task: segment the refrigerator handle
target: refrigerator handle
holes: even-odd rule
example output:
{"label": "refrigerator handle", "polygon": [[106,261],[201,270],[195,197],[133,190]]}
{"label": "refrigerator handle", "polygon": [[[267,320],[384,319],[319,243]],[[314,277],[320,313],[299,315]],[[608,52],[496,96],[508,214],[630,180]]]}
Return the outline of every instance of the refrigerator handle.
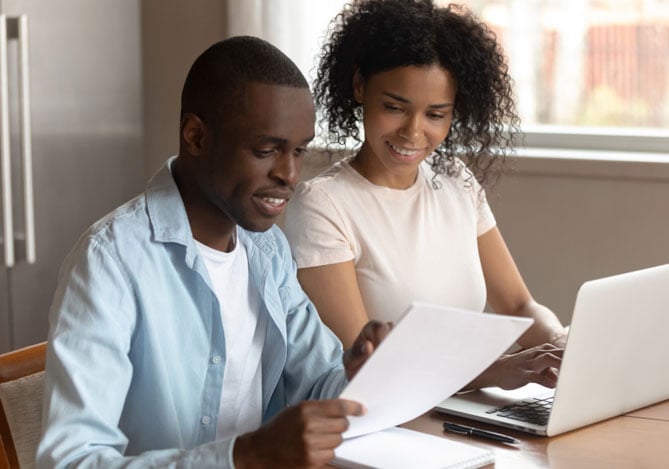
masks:
{"label": "refrigerator handle", "polygon": [[4,255],[4,263],[6,267],[14,267],[14,236],[12,202],[11,167],[10,142],[9,119],[9,106],[7,42],[7,19],[6,15],[0,15],[0,141],[0,157],[2,176],[3,227]]}
{"label": "refrigerator handle", "polygon": [[24,14],[19,16],[18,21],[19,72],[20,120],[24,200],[25,259],[27,263],[35,263],[36,255],[34,205],[32,151],[31,109],[29,47],[28,16]]}

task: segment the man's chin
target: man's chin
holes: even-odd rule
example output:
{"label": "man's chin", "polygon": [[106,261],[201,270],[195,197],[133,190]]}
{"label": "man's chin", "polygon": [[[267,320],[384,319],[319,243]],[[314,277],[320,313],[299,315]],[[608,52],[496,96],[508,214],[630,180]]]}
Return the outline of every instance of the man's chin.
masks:
{"label": "man's chin", "polygon": [[251,220],[244,220],[243,222],[239,222],[239,226],[243,228],[244,230],[252,232],[266,232],[275,224],[276,220],[275,218],[270,218],[266,219],[249,221]]}

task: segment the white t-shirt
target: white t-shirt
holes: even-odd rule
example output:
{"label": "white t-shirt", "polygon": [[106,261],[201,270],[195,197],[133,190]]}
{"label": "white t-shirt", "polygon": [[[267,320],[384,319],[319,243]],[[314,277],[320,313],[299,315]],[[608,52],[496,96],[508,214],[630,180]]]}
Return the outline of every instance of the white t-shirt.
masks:
{"label": "white t-shirt", "polygon": [[316,178],[299,184],[287,210],[284,227],[299,269],[353,260],[363,300],[370,318],[385,321],[396,321],[412,301],[424,301],[483,312],[486,301],[486,289],[478,252],[477,237],[493,228],[496,223],[483,192],[474,177],[464,169],[459,177],[437,176],[441,188],[435,190],[432,185],[433,173],[427,163],[421,164],[416,182],[410,188],[403,190],[374,185],[350,166],[350,158],[337,163]]}
{"label": "white t-shirt", "polygon": [[244,246],[237,242],[235,248],[229,253],[216,250],[196,241],[197,246],[207,268],[212,286],[220,304],[225,341],[225,368],[216,434],[217,439],[226,438],[256,430],[260,426],[262,417],[262,393],[261,356],[267,324],[265,317],[259,315],[261,301],[257,290],[250,287],[247,255]]}

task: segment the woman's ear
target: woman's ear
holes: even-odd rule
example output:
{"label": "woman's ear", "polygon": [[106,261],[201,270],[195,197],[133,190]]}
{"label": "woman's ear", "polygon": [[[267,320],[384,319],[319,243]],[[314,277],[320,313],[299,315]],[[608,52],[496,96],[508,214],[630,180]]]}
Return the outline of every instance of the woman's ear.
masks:
{"label": "woman's ear", "polygon": [[194,113],[185,113],[181,119],[180,128],[180,136],[182,148],[189,154],[194,156],[199,155],[202,151],[207,130],[206,126],[202,120]]}
{"label": "woman's ear", "polygon": [[356,69],[353,76],[352,82],[353,90],[353,95],[354,99],[357,103],[362,104],[364,95],[364,79],[359,70],[360,69]]}

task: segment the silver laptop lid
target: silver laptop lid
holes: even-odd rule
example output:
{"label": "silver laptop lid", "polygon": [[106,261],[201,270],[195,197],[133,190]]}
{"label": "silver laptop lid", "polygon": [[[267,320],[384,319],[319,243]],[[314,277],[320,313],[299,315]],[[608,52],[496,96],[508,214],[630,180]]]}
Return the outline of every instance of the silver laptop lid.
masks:
{"label": "silver laptop lid", "polygon": [[578,293],[554,402],[547,430],[549,436],[583,426],[664,400],[669,398],[669,272],[669,264],[590,281],[583,284]]}

